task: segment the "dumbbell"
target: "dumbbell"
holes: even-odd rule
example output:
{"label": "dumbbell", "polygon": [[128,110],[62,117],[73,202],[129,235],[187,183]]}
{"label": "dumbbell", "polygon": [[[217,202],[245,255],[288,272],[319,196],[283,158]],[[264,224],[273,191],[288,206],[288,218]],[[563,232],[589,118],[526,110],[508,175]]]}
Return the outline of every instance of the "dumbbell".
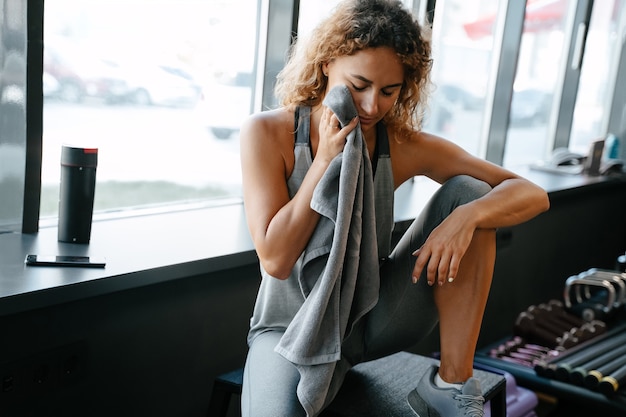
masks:
{"label": "dumbbell", "polygon": [[540,312],[542,311],[547,314],[542,316],[559,324],[564,330],[569,331],[581,341],[584,341],[603,333],[606,331],[606,324],[598,320],[586,321],[574,315],[567,312],[560,301],[556,300],[552,300],[546,304],[541,304],[530,311]]}
{"label": "dumbbell", "polygon": [[550,331],[556,334],[561,334],[564,332],[570,332],[578,341],[578,343],[588,340],[606,331],[606,323],[595,320],[591,322],[587,322],[566,312],[563,308],[561,303],[553,299],[550,304],[541,304],[537,306],[531,306],[526,310],[537,318],[539,323]]}
{"label": "dumbbell", "polygon": [[574,326],[568,324],[568,323],[560,321],[548,310],[544,308],[537,306],[531,306],[525,311],[534,317],[537,323],[537,324],[555,334],[561,334],[565,332],[569,332]]}
{"label": "dumbbell", "polygon": [[545,311],[550,314],[553,320],[563,323],[571,327],[579,327],[585,323],[585,320],[567,311],[564,307],[563,303],[557,300],[552,299],[546,303],[539,304],[537,308],[541,310]]}
{"label": "dumbbell", "polygon": [[521,337],[515,336],[514,338],[503,343],[489,351],[489,356],[495,358],[499,359],[527,367],[534,367],[536,363],[542,362],[549,358],[554,358],[561,353],[557,351],[540,345],[526,343]]}
{"label": "dumbbell", "polygon": [[573,347],[578,343],[578,339],[573,335],[566,331],[561,333],[560,329],[556,330],[552,330],[541,325],[541,321],[537,320],[533,315],[527,312],[522,312],[517,317],[514,328],[517,334],[523,337],[525,337],[548,347],[554,348],[560,346],[567,348]]}

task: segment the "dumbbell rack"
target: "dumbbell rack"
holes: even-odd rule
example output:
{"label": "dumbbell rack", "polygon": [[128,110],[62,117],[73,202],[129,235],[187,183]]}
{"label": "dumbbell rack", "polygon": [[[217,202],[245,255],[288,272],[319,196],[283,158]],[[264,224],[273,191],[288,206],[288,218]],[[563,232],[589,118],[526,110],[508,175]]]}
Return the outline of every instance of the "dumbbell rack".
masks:
{"label": "dumbbell rack", "polygon": [[[478,351],[475,359],[477,363],[500,369],[513,375],[519,385],[557,398],[572,404],[591,405],[598,411],[597,415],[622,417],[626,415],[626,308],[626,274],[622,275],[623,280],[604,277],[605,271],[591,269],[568,279],[564,291],[566,303],[556,300],[530,307],[519,315],[515,323],[513,337],[497,342]],[[612,280],[608,286],[604,280]],[[605,322],[597,318],[610,319]]]}
{"label": "dumbbell rack", "polygon": [[[621,387],[615,392],[603,392],[564,378],[566,368],[571,372],[580,367],[569,365],[565,359],[570,358],[576,358],[577,354],[582,355],[594,346],[598,347],[603,343],[610,341],[613,337],[626,335],[626,324],[622,324],[593,339],[586,341],[575,347],[559,352],[558,356],[550,349],[543,349],[546,353],[544,362],[538,361],[533,367],[508,359],[504,356],[498,357],[493,356],[494,350],[502,350],[508,348],[512,352],[525,349],[534,350],[542,348],[533,344],[527,344],[521,339],[516,338],[504,339],[477,352],[475,358],[476,363],[503,370],[513,375],[520,386],[555,397],[561,401],[588,406],[592,404],[598,411],[597,415],[621,417],[626,416],[626,387]],[[622,365],[626,363],[626,355],[621,359]],[[603,354],[593,355],[594,359],[599,357]]]}

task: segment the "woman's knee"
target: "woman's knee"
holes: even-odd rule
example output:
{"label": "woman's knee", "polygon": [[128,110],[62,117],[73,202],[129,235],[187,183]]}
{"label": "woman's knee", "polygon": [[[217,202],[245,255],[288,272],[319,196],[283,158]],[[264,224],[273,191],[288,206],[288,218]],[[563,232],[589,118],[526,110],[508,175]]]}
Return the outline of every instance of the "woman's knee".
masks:
{"label": "woman's knee", "polygon": [[442,185],[432,198],[416,222],[422,232],[424,238],[453,211],[458,207],[482,197],[490,191],[491,187],[485,182],[466,175],[460,175],[451,178]]}
{"label": "woman's knee", "polygon": [[492,188],[490,185],[483,181],[467,175],[459,175],[454,177],[453,177],[447,181],[442,185],[442,191],[447,194],[454,196],[459,205],[467,203],[480,198],[490,192]]}

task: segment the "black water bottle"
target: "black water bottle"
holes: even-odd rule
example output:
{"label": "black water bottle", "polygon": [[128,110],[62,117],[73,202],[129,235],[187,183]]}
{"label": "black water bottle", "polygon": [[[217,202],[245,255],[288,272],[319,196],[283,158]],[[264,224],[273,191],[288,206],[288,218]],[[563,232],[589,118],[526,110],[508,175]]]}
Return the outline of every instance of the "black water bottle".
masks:
{"label": "black water bottle", "polygon": [[98,150],[94,148],[82,148],[67,146],[63,146],[61,157],[61,177],[59,207],[58,240],[62,242],[81,243],[89,243],[91,231],[94,199]]}

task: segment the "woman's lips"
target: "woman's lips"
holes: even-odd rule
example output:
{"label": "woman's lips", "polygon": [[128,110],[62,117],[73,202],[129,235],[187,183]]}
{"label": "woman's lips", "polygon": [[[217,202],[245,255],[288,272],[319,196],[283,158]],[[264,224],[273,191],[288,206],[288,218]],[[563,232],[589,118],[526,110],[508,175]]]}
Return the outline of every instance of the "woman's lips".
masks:
{"label": "woman's lips", "polygon": [[363,125],[367,125],[372,124],[375,119],[374,118],[370,118],[359,116],[360,122]]}

